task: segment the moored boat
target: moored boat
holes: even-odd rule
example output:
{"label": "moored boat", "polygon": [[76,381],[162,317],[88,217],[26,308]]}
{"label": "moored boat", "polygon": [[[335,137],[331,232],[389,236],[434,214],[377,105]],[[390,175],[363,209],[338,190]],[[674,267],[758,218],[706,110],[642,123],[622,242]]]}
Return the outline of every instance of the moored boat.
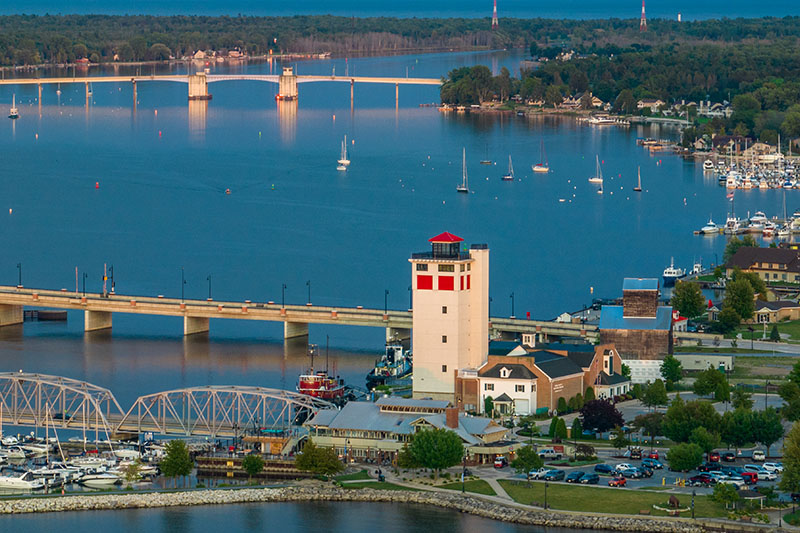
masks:
{"label": "moored boat", "polygon": [[701,228],[700,233],[703,234],[718,234],[720,230],[719,226],[710,218],[706,225]]}
{"label": "moored boat", "polygon": [[412,359],[411,352],[404,350],[403,346],[399,344],[386,344],[385,353],[377,360],[373,369],[367,374],[366,379],[367,389],[372,389],[377,386],[391,384],[410,375],[412,371]]}
{"label": "moored boat", "polygon": [[674,260],[675,259],[671,258],[671,262],[669,267],[665,268],[663,272],[663,279],[665,287],[674,285],[676,281],[684,277],[686,273],[685,269],[677,268],[674,265]]}
{"label": "moored boat", "polygon": [[336,376],[336,378],[328,376],[328,370],[315,371],[313,360],[317,353],[317,346],[312,344],[309,348],[309,355],[311,358],[311,366],[305,373],[300,375],[298,381],[297,390],[299,393],[329,401],[341,399],[345,394],[345,388],[344,381]]}

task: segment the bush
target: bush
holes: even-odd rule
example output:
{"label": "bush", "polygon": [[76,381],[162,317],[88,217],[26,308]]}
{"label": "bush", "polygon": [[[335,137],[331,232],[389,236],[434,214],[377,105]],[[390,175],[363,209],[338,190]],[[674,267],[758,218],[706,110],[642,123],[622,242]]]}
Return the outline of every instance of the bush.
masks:
{"label": "bush", "polygon": [[568,408],[567,403],[564,397],[560,397],[557,402],[557,410],[558,414],[564,414],[568,412]]}

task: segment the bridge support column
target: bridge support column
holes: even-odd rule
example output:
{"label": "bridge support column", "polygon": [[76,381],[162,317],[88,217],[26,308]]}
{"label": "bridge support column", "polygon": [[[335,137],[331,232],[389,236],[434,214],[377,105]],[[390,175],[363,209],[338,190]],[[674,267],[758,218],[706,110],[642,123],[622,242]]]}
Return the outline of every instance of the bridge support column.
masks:
{"label": "bridge support column", "polygon": [[40,84],[38,84],[38,101],[39,107],[41,107],[42,93],[42,85]]}
{"label": "bridge support column", "polygon": [[213,97],[208,91],[208,83],[205,73],[199,73],[188,76],[188,100],[209,100]]}
{"label": "bridge support column", "polygon": [[111,329],[112,325],[112,313],[110,312],[85,310],[85,319],[84,328],[85,332],[96,331],[106,329]]}
{"label": "bridge support column", "polygon": [[5,326],[19,324],[23,324],[23,306],[11,305],[4,305],[0,305],[0,327]]}
{"label": "bridge support column", "polygon": [[279,90],[276,99],[279,100],[295,100],[298,98],[297,77],[293,71],[293,67],[283,67],[282,73],[279,77]]}
{"label": "bridge support column", "polygon": [[137,104],[138,96],[137,85],[135,80],[132,80],[133,96],[133,107],[136,108]]}
{"label": "bridge support column", "polygon": [[184,335],[187,336],[196,334],[209,332],[209,318],[195,317],[184,316]]}
{"label": "bridge support column", "polygon": [[300,337],[307,337],[309,334],[309,330],[308,323],[292,322],[284,322],[284,338],[288,339]]}
{"label": "bridge support column", "polygon": [[395,341],[405,341],[410,340],[411,336],[411,329],[406,328],[402,328],[386,327],[386,342]]}

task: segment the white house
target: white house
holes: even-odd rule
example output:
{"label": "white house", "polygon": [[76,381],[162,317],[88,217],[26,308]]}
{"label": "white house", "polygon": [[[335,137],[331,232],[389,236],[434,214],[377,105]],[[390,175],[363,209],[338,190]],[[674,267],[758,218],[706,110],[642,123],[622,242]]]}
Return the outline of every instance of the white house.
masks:
{"label": "white house", "polygon": [[493,398],[495,409],[499,414],[507,414],[528,415],[536,412],[537,376],[523,364],[516,364],[510,361],[506,363],[488,365],[479,371],[479,384],[482,409],[486,397]]}

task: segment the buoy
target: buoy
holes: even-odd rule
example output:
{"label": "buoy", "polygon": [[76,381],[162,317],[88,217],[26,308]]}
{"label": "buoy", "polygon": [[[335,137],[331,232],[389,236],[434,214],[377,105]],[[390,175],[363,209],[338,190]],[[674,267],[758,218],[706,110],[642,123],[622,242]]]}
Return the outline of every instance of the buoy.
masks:
{"label": "buoy", "polygon": [[262,137],[262,133],[260,130],[258,134],[259,136],[260,139]]}
{"label": "buoy", "polygon": [[228,195],[232,192],[230,190],[228,187],[225,191],[225,194]]}
{"label": "buoy", "polygon": [[154,111],[155,116],[157,116],[158,112],[158,111],[156,108]]}
{"label": "buoy", "polygon": [[12,214],[13,210],[12,208],[9,208],[9,214]]}
{"label": "buoy", "polygon": [[95,189],[99,189],[99,182],[96,182],[95,185]]}
{"label": "buoy", "polygon": [[332,117],[333,119],[334,122],[336,119],[336,117],[334,113]]}
{"label": "buoy", "polygon": [[273,183],[271,187],[273,191],[274,189],[275,191],[275,186]]}
{"label": "buoy", "polygon": [[159,131],[159,137],[163,136],[162,135],[162,133],[160,129]]}
{"label": "buoy", "polygon": [[38,140],[38,133],[35,134],[35,139]]}

